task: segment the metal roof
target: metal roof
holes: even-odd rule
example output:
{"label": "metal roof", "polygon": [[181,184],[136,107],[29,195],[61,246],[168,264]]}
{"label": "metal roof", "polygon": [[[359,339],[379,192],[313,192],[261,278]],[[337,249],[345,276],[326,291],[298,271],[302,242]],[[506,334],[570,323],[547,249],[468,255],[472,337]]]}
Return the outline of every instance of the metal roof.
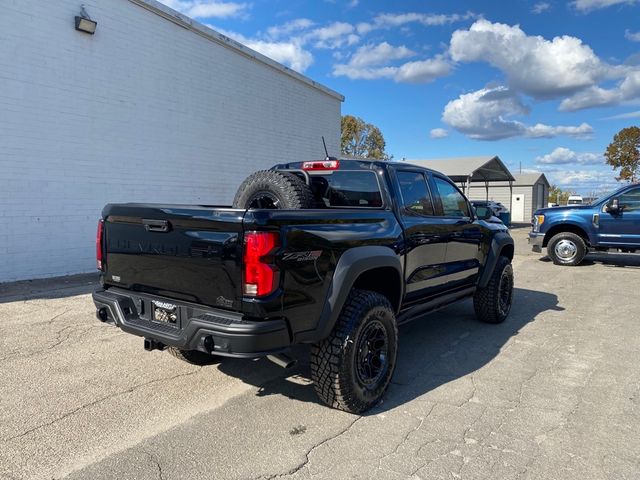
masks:
{"label": "metal roof", "polygon": [[220,33],[209,27],[198,22],[155,0],[129,0],[130,2],[140,6],[153,13],[211,41],[228,48],[246,57],[254,60],[274,69],[326,94],[340,101],[344,101],[344,96],[337,92],[311,79],[232,39]]}
{"label": "metal roof", "polygon": [[542,179],[547,186],[550,186],[550,184],[544,173],[540,172],[533,172],[535,173],[516,174],[514,175],[516,180],[513,185],[524,186],[531,186],[536,184]]}
{"label": "metal roof", "polygon": [[[515,187],[521,186],[524,187],[529,186],[533,186],[541,181],[545,183],[550,188],[550,184],[544,173],[540,172],[533,172],[535,173],[514,174],[515,181],[511,185]],[[506,181],[502,181],[498,182],[491,182],[490,187],[502,187],[509,186],[509,183]]]}
{"label": "metal roof", "polygon": [[438,171],[446,175],[455,182],[467,182],[468,178],[472,182],[476,182],[515,181],[514,177],[498,156],[481,156],[477,157],[464,157],[437,159],[427,159],[405,160],[408,163]]}

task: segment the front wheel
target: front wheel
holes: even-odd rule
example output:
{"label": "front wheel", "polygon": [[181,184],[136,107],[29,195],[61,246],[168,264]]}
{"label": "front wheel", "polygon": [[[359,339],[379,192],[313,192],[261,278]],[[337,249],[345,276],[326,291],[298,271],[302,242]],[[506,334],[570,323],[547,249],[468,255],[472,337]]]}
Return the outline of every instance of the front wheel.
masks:
{"label": "front wheel", "polygon": [[571,266],[575,266],[581,263],[587,252],[587,248],[584,240],[577,234],[569,232],[562,232],[553,236],[549,241],[547,249],[548,255],[556,265]]}
{"label": "front wheel", "polygon": [[362,413],[378,403],[388,387],[396,365],[398,338],[397,326],[394,312],[387,298],[376,292],[354,289],[350,293],[333,330],[329,337],[314,345],[311,352],[311,370],[316,392],[322,401],[331,407],[352,413]]}
{"label": "front wheel", "polygon": [[510,312],[513,298],[514,282],[512,265],[507,257],[499,256],[497,263],[486,287],[477,289],[473,300],[476,316],[481,322],[496,324],[504,322]]}

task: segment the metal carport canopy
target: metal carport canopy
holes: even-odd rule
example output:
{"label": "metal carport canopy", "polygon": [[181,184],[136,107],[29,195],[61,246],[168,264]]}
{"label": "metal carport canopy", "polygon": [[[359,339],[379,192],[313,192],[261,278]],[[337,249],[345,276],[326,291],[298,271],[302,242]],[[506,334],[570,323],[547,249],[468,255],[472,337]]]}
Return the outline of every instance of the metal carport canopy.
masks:
{"label": "metal carport canopy", "polygon": [[482,156],[480,157],[465,157],[438,159],[428,159],[406,160],[407,163],[413,164],[435,170],[444,174],[457,183],[467,184],[473,182],[515,181],[514,177],[498,156]]}
{"label": "metal carport canopy", "polygon": [[[513,192],[512,183],[516,180],[511,173],[498,156],[479,156],[477,157],[459,157],[436,159],[427,159],[405,160],[407,163],[431,169],[443,173],[453,181],[462,185],[463,191],[466,191],[466,186],[472,182],[483,182],[485,185],[487,201],[488,200],[489,182],[508,181],[510,186],[511,194]],[[512,201],[510,201],[510,212],[512,208]]]}

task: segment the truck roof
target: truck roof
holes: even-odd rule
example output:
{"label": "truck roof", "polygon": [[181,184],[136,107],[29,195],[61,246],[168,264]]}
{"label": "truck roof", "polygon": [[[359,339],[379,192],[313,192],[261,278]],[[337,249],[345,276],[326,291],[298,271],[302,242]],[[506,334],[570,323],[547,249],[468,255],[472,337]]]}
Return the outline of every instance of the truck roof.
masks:
{"label": "truck roof", "polygon": [[[442,173],[429,168],[420,166],[406,162],[398,161],[374,159],[335,157],[329,157],[329,160],[336,160],[340,162],[339,170],[345,167],[351,168],[355,167],[372,169],[375,168],[386,168],[390,166],[395,167],[408,167],[436,173]],[[275,165],[275,169],[294,169],[301,168],[301,164],[305,162],[322,162],[328,159],[316,159],[312,160],[303,160]]]}

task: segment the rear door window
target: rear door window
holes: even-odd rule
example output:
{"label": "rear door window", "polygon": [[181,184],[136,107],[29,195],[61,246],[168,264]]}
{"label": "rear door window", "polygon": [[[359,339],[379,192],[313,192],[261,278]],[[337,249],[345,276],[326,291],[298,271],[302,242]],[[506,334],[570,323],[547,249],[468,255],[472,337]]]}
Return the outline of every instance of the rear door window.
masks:
{"label": "rear door window", "polygon": [[311,186],[316,202],[327,207],[346,207],[379,208],[383,206],[382,196],[377,176],[374,171],[361,171],[337,170],[333,172],[321,175],[314,174],[310,175]]}
{"label": "rear door window", "polygon": [[404,213],[412,215],[431,216],[435,214],[433,205],[425,177],[422,173],[409,171],[398,171],[397,176],[401,193]]}

